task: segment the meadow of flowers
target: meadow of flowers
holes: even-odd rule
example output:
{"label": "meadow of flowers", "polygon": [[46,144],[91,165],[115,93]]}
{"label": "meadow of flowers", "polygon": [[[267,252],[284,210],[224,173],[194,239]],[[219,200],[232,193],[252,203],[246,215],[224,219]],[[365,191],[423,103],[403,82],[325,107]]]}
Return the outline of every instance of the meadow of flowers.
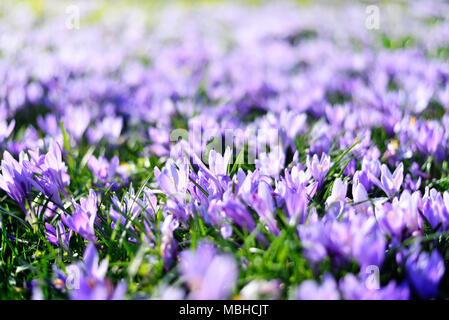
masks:
{"label": "meadow of flowers", "polygon": [[0,141],[1,145],[0,202],[0,299],[449,299],[449,103],[449,3],[443,1],[339,2],[276,1],[228,2],[193,2],[19,1],[5,0],[0,5]]}

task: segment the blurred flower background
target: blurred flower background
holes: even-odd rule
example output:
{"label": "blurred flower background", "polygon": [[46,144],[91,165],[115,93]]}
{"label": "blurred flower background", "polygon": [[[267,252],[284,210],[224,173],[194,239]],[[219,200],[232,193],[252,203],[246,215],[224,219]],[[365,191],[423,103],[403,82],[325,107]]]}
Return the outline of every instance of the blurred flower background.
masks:
{"label": "blurred flower background", "polygon": [[[0,299],[448,299],[449,166],[447,161],[449,148],[449,2],[433,1],[109,1],[3,0],[0,4],[0,142],[2,154],[0,181]],[[251,159],[251,150],[259,150],[258,139],[271,146]],[[230,130],[234,136],[230,144],[221,145]],[[183,140],[173,139],[173,132],[187,132]]]}

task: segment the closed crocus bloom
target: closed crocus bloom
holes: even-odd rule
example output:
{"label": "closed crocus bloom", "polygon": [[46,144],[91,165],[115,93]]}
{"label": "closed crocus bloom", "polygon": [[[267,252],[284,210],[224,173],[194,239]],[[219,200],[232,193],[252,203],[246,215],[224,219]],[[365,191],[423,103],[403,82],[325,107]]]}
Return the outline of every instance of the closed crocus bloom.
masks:
{"label": "closed crocus bloom", "polygon": [[357,180],[358,178],[359,183],[363,184],[365,190],[369,191],[372,187],[374,183],[372,181],[369,176],[368,172],[362,169],[361,171],[358,171],[354,174],[358,174]]}
{"label": "closed crocus bloom", "polygon": [[49,135],[54,137],[63,135],[61,133],[61,129],[59,126],[58,121],[55,115],[53,114],[48,114],[44,116],[38,116],[37,120],[37,124],[38,124],[40,130]]}
{"label": "closed crocus bloom", "polygon": [[[356,183],[354,184],[353,185],[353,195],[354,199],[353,199],[355,203],[358,203],[363,206],[366,206],[366,200],[368,200],[368,195],[366,190],[362,183]],[[365,202],[365,205],[362,204]]]}
{"label": "closed crocus bloom", "polygon": [[6,150],[3,155],[3,159],[1,163],[0,188],[4,191],[21,206],[22,210],[26,213],[25,204],[25,200],[30,196],[32,181],[32,173],[24,165],[28,158],[24,153],[21,153],[19,157],[19,162],[13,158],[11,154]]}
{"label": "closed crocus bloom", "polygon": [[169,155],[170,141],[170,135],[168,129],[150,127],[148,130],[148,134],[152,142],[150,149],[155,155],[160,157],[163,156]]}
{"label": "closed crocus bloom", "polygon": [[423,252],[419,255],[413,254],[406,260],[406,268],[407,278],[409,282],[418,296],[423,299],[427,299],[436,298],[438,293],[438,288],[440,281],[444,274],[445,270],[444,260],[436,249],[431,253]]}
{"label": "closed crocus bloom", "polygon": [[423,220],[421,215],[418,210],[421,199],[421,192],[417,191],[411,194],[406,190],[401,194],[398,205],[402,208],[402,212],[404,213],[404,220],[406,224],[407,228],[412,234],[416,234],[418,231],[423,229]]}
{"label": "closed crocus bloom", "polygon": [[419,190],[419,189],[421,185],[421,177],[417,177],[419,178],[417,180],[413,180],[410,174],[407,174],[404,180],[404,189],[407,189],[411,191],[411,192]]}
{"label": "closed crocus bloom", "polygon": [[42,87],[39,83],[33,82],[29,84],[26,90],[27,90],[27,97],[30,103],[34,104],[38,103],[41,98],[42,98],[44,91]]}
{"label": "closed crocus bloom", "polygon": [[64,223],[68,228],[79,234],[87,240],[92,241],[96,241],[95,232],[94,226],[97,214],[97,197],[94,191],[90,190],[88,198],[83,198],[80,200],[80,204],[73,202],[75,208],[75,212],[71,215],[66,215],[64,214],[61,216]]}
{"label": "closed crocus bloom", "polygon": [[444,191],[443,196],[443,200],[446,211],[449,213],[449,193],[448,191]]}
{"label": "closed crocus bloom", "polygon": [[214,150],[211,150],[209,154],[209,167],[211,172],[217,176],[222,175],[226,175],[227,173],[228,166],[232,156],[231,151],[229,147],[227,147],[224,155],[222,156]]}
{"label": "closed crocus bloom", "polygon": [[71,233],[72,235],[72,230],[69,230],[69,232],[66,232],[64,226],[62,222],[58,222],[57,227],[57,229],[48,223],[45,223],[47,239],[53,244],[57,246],[59,246],[60,242],[59,243],[60,240],[62,244],[65,249],[68,250],[70,241]]}
{"label": "closed crocus bloom", "polygon": [[279,235],[280,232],[275,219],[275,210],[271,187],[264,181],[260,181],[258,188],[258,193],[253,195],[251,201],[251,205],[258,214],[260,220],[266,227],[269,231],[275,235]]}
{"label": "closed crocus bloom", "polygon": [[441,194],[438,193],[438,196],[434,198],[426,198],[422,207],[423,214],[433,230],[438,231],[436,230],[446,229],[448,225],[448,216]]}
{"label": "closed crocus bloom", "polygon": [[64,188],[70,183],[70,177],[67,173],[67,167],[62,159],[61,149],[59,145],[56,141],[51,141],[48,152],[45,156],[45,160],[44,175],[48,177],[50,181],[57,185],[58,189],[65,193]]}
{"label": "closed crocus bloom", "polygon": [[162,223],[161,226],[161,232],[162,236],[161,243],[161,253],[164,263],[164,268],[169,268],[172,262],[175,257],[177,248],[177,242],[174,236],[173,232],[179,227],[179,223],[177,219],[172,215],[168,215]]}
{"label": "closed crocus bloom", "polygon": [[294,225],[298,223],[303,224],[307,216],[308,204],[309,203],[307,191],[306,187],[300,186],[296,191],[291,189],[288,187],[286,188],[285,197],[284,197],[286,205],[288,215],[290,220],[290,224]]}
{"label": "closed crocus bloom", "polygon": [[223,203],[222,209],[225,213],[225,216],[239,226],[246,229],[251,233],[256,227],[256,223],[251,213],[247,209],[240,201],[234,199],[230,199]]}
{"label": "closed crocus bloom", "polygon": [[301,283],[297,291],[296,296],[297,300],[339,300],[340,296],[336,282],[332,276],[327,274],[323,276],[323,280],[321,284],[318,283],[312,280],[306,280]]}
{"label": "closed crocus bloom", "polygon": [[332,191],[331,195],[327,198],[326,203],[327,204],[329,205],[335,202],[344,202],[346,201],[346,197],[348,184],[347,182],[343,182],[341,178],[336,178],[338,179],[335,179],[333,184]]}
{"label": "closed crocus bloom", "polygon": [[367,213],[371,205],[369,201],[368,194],[365,187],[360,181],[359,179],[360,171],[357,171],[354,175],[352,187],[353,201],[357,209],[364,213]]}

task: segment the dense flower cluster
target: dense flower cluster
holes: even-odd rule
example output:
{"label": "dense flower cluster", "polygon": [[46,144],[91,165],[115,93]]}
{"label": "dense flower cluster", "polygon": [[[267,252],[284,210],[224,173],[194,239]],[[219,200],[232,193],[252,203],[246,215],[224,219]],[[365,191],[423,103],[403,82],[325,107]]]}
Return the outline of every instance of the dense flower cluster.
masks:
{"label": "dense flower cluster", "polygon": [[[40,9],[24,3],[6,3],[9,14],[0,17],[0,139],[3,154],[0,177],[1,216],[0,298],[95,299],[152,298],[157,299],[428,299],[448,297],[449,175],[449,22],[444,15],[449,5],[441,1],[380,4],[381,24],[377,31],[366,27],[366,5],[352,3],[299,5],[293,2],[274,2],[256,6],[216,3],[188,8],[176,5],[149,8],[81,2],[79,27],[68,28],[64,2],[57,1]],[[259,142],[270,146],[262,149]]]}

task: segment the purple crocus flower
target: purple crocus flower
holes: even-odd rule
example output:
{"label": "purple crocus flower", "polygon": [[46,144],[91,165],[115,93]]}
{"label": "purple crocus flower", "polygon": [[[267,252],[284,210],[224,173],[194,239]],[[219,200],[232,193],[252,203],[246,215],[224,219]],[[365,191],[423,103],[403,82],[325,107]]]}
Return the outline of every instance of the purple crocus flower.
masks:
{"label": "purple crocus flower", "polygon": [[399,202],[397,198],[393,199],[393,203],[387,202],[383,204],[376,204],[375,214],[383,231],[388,234],[399,239],[401,238],[405,225],[404,215],[403,211],[399,205]]}
{"label": "purple crocus flower", "polygon": [[326,203],[327,204],[329,205],[336,202],[343,203],[347,202],[346,201],[346,196],[347,192],[348,184],[347,182],[343,182],[341,178],[336,178],[338,179],[335,179],[333,184],[332,191],[331,195],[327,198]]}
{"label": "purple crocus flower", "polygon": [[44,175],[53,183],[63,192],[65,192],[64,187],[70,183],[70,177],[67,173],[67,167],[62,160],[61,149],[57,142],[54,141],[50,144],[48,152],[45,156],[44,165],[45,163]]}
{"label": "purple crocus flower", "polygon": [[48,223],[44,223],[47,230],[46,235],[48,240],[53,244],[57,246],[59,246],[59,239],[60,239],[63,246],[67,251],[69,247],[70,238],[73,230],[69,230],[69,232],[66,232],[63,223],[59,221],[57,225],[57,229]]}
{"label": "purple crocus flower", "polygon": [[152,141],[152,144],[150,148],[151,152],[155,154],[156,156],[160,157],[165,156],[170,154],[170,135],[168,130],[164,128],[160,128],[150,127],[148,131],[149,136]]}
{"label": "purple crocus flower", "polygon": [[289,224],[295,225],[298,223],[302,224],[306,221],[309,200],[307,191],[305,187],[302,185],[295,191],[288,187],[286,189],[284,198],[287,210],[290,220]]}
{"label": "purple crocus flower", "polygon": [[33,104],[35,104],[39,102],[44,94],[44,90],[40,84],[36,82],[32,82],[26,87],[28,101],[32,103]]}
{"label": "purple crocus flower", "polygon": [[160,188],[170,197],[167,197],[166,210],[172,212],[180,222],[186,225],[191,212],[187,209],[186,194],[189,187],[189,175],[190,169],[187,161],[185,160],[176,166],[173,160],[169,159],[161,172],[156,168],[154,172]]}
{"label": "purple crocus flower", "polygon": [[327,251],[329,255],[333,257],[335,261],[339,262],[342,261],[344,262],[350,259],[352,251],[351,244],[352,240],[351,236],[350,224],[346,221],[339,221],[335,219],[331,219],[325,222],[324,227],[324,242]]}
{"label": "purple crocus flower", "polygon": [[[51,113],[44,116],[44,117],[40,115],[40,116],[37,117],[37,123],[40,130],[46,134],[50,136],[61,138],[62,138],[61,128],[60,127],[56,115]],[[58,138],[57,141],[61,141]]]}
{"label": "purple crocus flower", "polygon": [[108,260],[99,261],[98,253],[94,245],[91,242],[86,248],[83,257],[83,262],[77,265],[73,265],[72,272],[75,272],[75,275],[79,276],[79,279],[75,279],[74,288],[71,289],[70,295],[71,299],[76,300],[118,300],[123,299],[125,292],[126,294],[127,287],[124,282],[119,283],[115,289],[110,279],[105,278],[108,267]]}
{"label": "purple crocus flower", "polygon": [[264,224],[269,231],[275,235],[279,235],[280,232],[275,218],[275,209],[271,187],[264,181],[260,181],[258,188],[258,193],[253,195],[251,200],[251,204],[254,209],[258,213],[260,221]]}
{"label": "purple crocus flower", "polygon": [[175,257],[177,248],[177,242],[174,237],[173,232],[179,227],[179,223],[177,219],[172,215],[168,215],[165,219],[161,224],[160,233],[161,231],[161,253],[165,268],[169,268],[172,262]]}
{"label": "purple crocus flower", "polygon": [[2,189],[23,208],[22,209],[26,214],[25,201],[30,196],[32,181],[32,173],[24,166],[24,162],[28,160],[28,158],[22,151],[19,156],[19,162],[13,158],[9,152],[5,151],[3,155],[3,159],[1,165],[2,172],[0,176],[0,188]]}
{"label": "purple crocus flower", "polygon": [[377,158],[373,159],[372,159],[368,157],[364,157],[362,160],[362,169],[360,172],[359,176],[359,180],[364,186],[367,191],[369,191],[372,187],[374,183],[372,179],[372,177],[376,178],[376,180],[379,176],[381,172],[381,165],[378,159]]}
{"label": "purple crocus flower", "polygon": [[298,225],[298,233],[304,252],[306,258],[313,263],[317,263],[323,261],[327,255],[327,252],[325,244],[326,243],[324,225],[320,220],[314,223],[309,225]]}
{"label": "purple crocus flower", "polygon": [[117,169],[119,165],[119,158],[116,156],[113,157],[110,162],[106,158],[101,156],[97,159],[95,156],[91,155],[88,161],[88,167],[92,172],[97,179],[103,183],[107,183],[111,181],[111,180],[115,175]]}
{"label": "purple crocus flower", "polygon": [[204,242],[200,242],[196,250],[186,250],[180,253],[180,273],[185,279],[190,290],[189,299],[219,300],[229,298],[236,284],[238,273],[237,265],[233,257],[225,254],[219,254],[211,243]]}
{"label": "purple crocus flower", "polygon": [[385,251],[387,242],[383,234],[379,228],[374,217],[364,218],[364,216],[355,216],[351,224],[352,242],[351,240],[352,248],[352,254],[358,262],[362,270],[369,266],[376,266],[380,268],[385,257]]}
{"label": "purple crocus flower", "polygon": [[296,298],[300,300],[339,300],[340,296],[336,282],[332,276],[327,274],[323,276],[323,280],[321,284],[317,284],[317,282],[310,280],[306,280],[301,283],[298,289],[296,294]]}
{"label": "purple crocus flower", "polygon": [[211,172],[217,176],[222,176],[227,174],[227,172],[228,166],[232,156],[231,151],[229,147],[227,147],[223,156],[212,149],[209,153],[209,168]]}
{"label": "purple crocus flower", "polygon": [[[262,179],[260,172],[257,168],[254,172],[248,171],[246,175],[243,170],[240,168],[235,177],[237,181],[235,186],[237,195],[243,198],[245,201],[250,202],[253,194],[257,192],[258,185]],[[267,183],[271,183],[271,179],[268,180]]]}
{"label": "purple crocus flower", "polygon": [[78,107],[74,106],[67,107],[63,118],[64,124],[68,131],[72,134],[75,139],[79,141],[83,135],[87,128],[90,122],[91,118],[91,114],[87,106],[82,106]]}
{"label": "purple crocus flower", "polygon": [[0,143],[3,143],[11,134],[15,126],[15,120],[11,120],[9,124],[5,121],[7,120],[0,120]]}
{"label": "purple crocus flower", "polygon": [[440,195],[437,199],[426,198],[422,207],[422,212],[427,221],[430,225],[432,229],[436,231],[441,228],[444,223],[444,228],[447,224],[447,220],[444,215],[445,209]]}
{"label": "purple crocus flower", "polygon": [[258,159],[255,160],[256,168],[258,168],[262,174],[276,178],[278,178],[280,173],[284,167],[285,161],[285,155],[281,148],[274,148],[276,149],[268,153],[264,152],[260,154]]}
{"label": "purple crocus flower", "polygon": [[88,139],[91,144],[94,144],[104,138],[111,143],[115,143],[119,137],[121,133],[123,125],[123,117],[106,116],[100,121],[96,121],[95,127],[89,129],[86,134]]}
{"label": "purple crocus flower", "polygon": [[438,149],[441,144],[444,134],[444,130],[442,126],[438,122],[434,121],[418,121],[418,128],[412,131],[412,136],[413,140],[416,144],[417,148],[425,155],[432,154],[439,156]]}
{"label": "purple crocus flower", "polygon": [[224,210],[226,217],[230,219],[235,223],[241,227],[244,228],[250,232],[254,231],[256,227],[256,222],[251,214],[243,204],[239,201],[235,199],[229,199],[223,203],[222,208]]}
{"label": "purple crocus flower", "polygon": [[34,279],[31,281],[32,299],[33,300],[44,300],[44,296],[41,285],[41,281],[37,280],[39,279]]}
{"label": "purple crocus flower", "polygon": [[418,255],[413,253],[407,260],[405,265],[406,267],[407,278],[409,282],[418,296],[423,299],[437,298],[439,283],[444,274],[445,270],[444,260],[436,249],[431,254],[424,252]]}
{"label": "purple crocus flower", "polygon": [[366,214],[367,214],[369,209],[370,209],[371,204],[370,204],[367,191],[363,183],[361,183],[359,178],[360,176],[360,171],[358,171],[354,174],[352,187],[353,201],[357,210]]}
{"label": "purple crocus flower", "polygon": [[410,296],[409,289],[405,283],[397,285],[395,281],[390,281],[386,287],[372,288],[369,284],[369,280],[362,277],[357,277],[353,274],[347,274],[344,278],[339,281],[339,288],[345,300],[408,300]]}
{"label": "purple crocus flower", "polygon": [[174,195],[178,194],[182,195],[186,192],[189,179],[188,177],[189,171],[188,164],[185,160],[178,169],[173,160],[169,159],[166,164],[164,168],[160,171],[156,167],[155,172],[155,176],[162,190],[166,193],[170,195]]}
{"label": "purple crocus flower", "polygon": [[185,293],[183,288],[172,286],[162,285],[158,292],[160,292],[156,298],[156,299],[163,300],[183,300],[185,297]]}
{"label": "purple crocus flower", "polygon": [[371,180],[380,188],[386,193],[389,198],[399,191],[402,185],[403,179],[403,165],[404,164],[400,163],[392,174],[386,165],[384,163],[381,167],[381,177],[380,182],[373,174],[369,174]]}
{"label": "purple crocus flower", "polygon": [[320,159],[318,159],[318,155],[314,154],[311,160],[308,156],[307,161],[307,167],[313,177],[318,183],[319,186],[321,186],[330,168],[331,163],[330,158],[329,156],[328,156],[323,152]]}
{"label": "purple crocus flower", "polygon": [[318,183],[309,183],[311,178],[311,174],[309,170],[304,171],[301,165],[296,165],[290,170],[285,170],[285,177],[286,185],[295,190],[299,189],[301,185],[302,186],[308,186],[309,192],[308,192],[311,197],[313,197],[315,190],[317,186],[314,186]]}
{"label": "purple crocus flower", "polygon": [[419,211],[419,207],[421,207],[422,199],[421,194],[418,190],[411,195],[406,189],[401,195],[399,199],[398,206],[402,208],[402,212],[404,215],[404,220],[408,230],[411,234],[416,235],[420,233],[423,229],[423,219]]}
{"label": "purple crocus flower", "polygon": [[34,151],[30,150],[29,153],[31,157],[31,161],[25,161],[24,164],[29,170],[36,174],[32,182],[33,186],[48,197],[52,201],[62,207],[62,202],[60,196],[60,192],[67,196],[65,186],[68,186],[70,182],[70,177],[67,172],[67,167],[62,160],[61,150],[58,143],[53,140],[50,144],[48,152],[46,155],[41,155],[38,149]]}
{"label": "purple crocus flower", "polygon": [[73,204],[75,208],[75,212],[71,215],[62,214],[62,219],[65,225],[71,230],[79,234],[86,239],[90,241],[96,241],[94,225],[95,223],[97,212],[97,197],[94,191],[90,189],[88,198],[82,198],[79,205],[73,201]]}

